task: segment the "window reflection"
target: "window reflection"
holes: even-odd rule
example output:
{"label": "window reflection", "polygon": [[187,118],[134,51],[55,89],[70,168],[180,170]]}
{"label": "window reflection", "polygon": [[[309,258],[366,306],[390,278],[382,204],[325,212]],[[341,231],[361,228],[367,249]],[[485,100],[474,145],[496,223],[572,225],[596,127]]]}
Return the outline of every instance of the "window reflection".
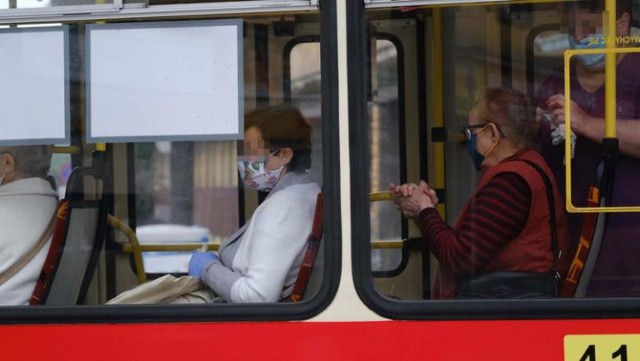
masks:
{"label": "window reflection", "polygon": [[[390,179],[400,179],[400,124],[398,104],[399,100],[398,57],[397,50],[394,44],[388,40],[376,40],[376,51],[375,86],[374,99],[370,106],[371,128],[371,192],[386,191]],[[390,271],[399,266],[402,255],[402,249],[377,249],[375,241],[396,240],[401,239],[401,220],[396,213],[392,203],[387,201],[371,203],[372,220],[371,224],[372,252],[372,271]]]}
{"label": "window reflection", "polygon": [[[600,28],[603,1],[551,4],[450,6],[445,8],[407,7],[398,12],[374,10],[368,12],[370,29],[382,29],[399,38],[407,54],[426,52],[425,58],[407,56],[406,74],[407,86],[402,90],[409,100],[403,111],[408,114],[424,106],[426,118],[407,116],[407,154],[395,154],[408,162],[407,170],[398,170],[410,181],[416,181],[412,168],[425,167],[430,180],[441,179],[444,183],[442,194],[446,200],[440,214],[453,226],[468,197],[473,196],[475,185],[482,176],[470,164],[466,140],[455,131],[467,124],[469,111],[482,88],[507,87],[538,98],[538,105],[545,109],[550,95],[563,93],[563,56],[566,49],[587,47],[576,45],[580,39],[571,39],[571,34],[579,34],[581,39]],[[604,243],[605,251],[598,257],[587,296],[631,296],[636,294],[635,267],[626,265],[626,258],[610,249],[610,241]],[[380,47],[371,48],[371,136],[369,148],[372,157],[369,172],[373,192],[383,176],[394,176],[392,167],[384,168],[381,140],[376,133],[385,126],[375,118],[393,120],[391,115],[382,113],[379,95],[384,87],[380,75]],[[588,139],[578,131],[575,158],[572,164],[573,188],[578,183],[594,183],[597,160],[604,152],[599,145],[603,134]],[[637,93],[631,84],[638,73],[625,65],[636,61],[636,53],[618,57],[617,119],[636,120],[637,109],[627,95]],[[636,17],[640,3],[634,0],[618,2],[616,29],[620,33],[615,40],[618,47],[636,47],[640,42],[633,41],[638,33]],[[603,123],[604,92],[601,84],[586,91],[583,82],[572,82],[572,100],[586,112]],[[636,214],[629,212],[610,215],[604,235],[605,242],[613,235],[618,239],[635,238],[636,229],[630,226]],[[546,162],[554,169],[564,194],[564,139],[548,140],[549,132],[541,129],[542,152],[549,148],[559,151],[563,156],[549,157],[545,152]],[[635,196],[625,191],[633,182],[630,176],[617,176],[615,180],[612,203],[618,205],[638,205]],[[383,231],[393,229],[394,210],[389,216],[381,217],[379,205],[371,204],[371,235],[373,240]],[[571,260],[575,252],[577,240],[585,222],[582,214],[570,214],[570,221],[573,231],[573,248],[565,258]],[[423,258],[421,270],[409,269],[405,274],[407,279],[422,279],[423,284],[433,284],[433,268],[430,274]],[[570,65],[573,78],[595,73],[592,67],[588,72],[579,66],[589,60],[578,56]],[[572,194],[574,203],[585,204],[587,188],[578,187]],[[621,151],[622,162],[637,162],[635,152]],[[396,282],[388,287],[407,291],[416,284]],[[412,98],[423,80],[426,85],[425,97]],[[635,167],[625,163],[624,167],[616,169],[617,174],[634,172]],[[569,30],[570,24],[588,24],[588,30]],[[582,12],[595,10],[596,14],[586,20],[579,16]],[[377,290],[386,296],[390,293],[376,282]],[[408,34],[424,31],[416,40]],[[618,127],[619,141],[624,144],[623,134]],[[372,267],[375,272],[377,264],[374,253]],[[391,138],[396,134],[386,132],[385,136]],[[428,143],[424,149],[418,146],[422,142]],[[590,61],[589,66],[598,65],[597,61]],[[426,77],[414,81],[421,73]],[[611,257],[617,258],[618,262],[611,262]],[[419,128],[423,121],[426,127]]]}

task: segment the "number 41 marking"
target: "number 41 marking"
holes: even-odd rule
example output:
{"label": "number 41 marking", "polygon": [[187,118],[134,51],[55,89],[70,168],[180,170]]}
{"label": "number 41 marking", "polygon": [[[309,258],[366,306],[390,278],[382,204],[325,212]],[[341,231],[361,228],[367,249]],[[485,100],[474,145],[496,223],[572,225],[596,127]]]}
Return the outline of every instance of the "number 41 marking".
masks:
{"label": "number 41 marking", "polygon": [[[579,361],[596,361],[596,352],[595,345],[589,345],[583,354]],[[616,351],[612,353],[611,358],[613,360],[619,359],[621,361],[627,361],[627,348],[626,344],[622,344]]]}

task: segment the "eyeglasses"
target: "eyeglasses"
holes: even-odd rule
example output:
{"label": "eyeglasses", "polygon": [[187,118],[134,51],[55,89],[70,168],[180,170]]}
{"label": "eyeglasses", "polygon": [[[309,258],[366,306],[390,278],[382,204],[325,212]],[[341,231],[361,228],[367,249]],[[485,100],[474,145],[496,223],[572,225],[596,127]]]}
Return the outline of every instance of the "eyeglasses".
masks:
{"label": "eyeglasses", "polygon": [[461,133],[465,136],[466,140],[470,140],[473,133],[472,130],[475,129],[479,129],[483,128],[488,124],[486,123],[482,123],[484,124],[480,124],[465,126],[463,127]]}

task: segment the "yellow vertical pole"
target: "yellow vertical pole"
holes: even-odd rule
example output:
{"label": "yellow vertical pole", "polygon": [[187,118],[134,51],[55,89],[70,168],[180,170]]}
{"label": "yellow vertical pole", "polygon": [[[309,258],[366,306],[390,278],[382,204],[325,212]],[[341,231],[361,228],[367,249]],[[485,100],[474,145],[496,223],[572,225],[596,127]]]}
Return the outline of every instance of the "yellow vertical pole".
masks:
{"label": "yellow vertical pole", "polygon": [[[565,140],[565,176],[566,180],[565,184],[566,204],[567,210],[570,210],[570,206],[572,205],[572,175],[571,168],[572,170],[571,147],[571,142]],[[565,92],[564,105],[565,109],[571,109],[571,101],[570,97],[571,85],[571,80],[570,76],[571,68],[570,64],[571,50],[566,50],[564,57],[564,86]],[[566,112],[566,118],[565,139],[571,139],[571,112]]]}
{"label": "yellow vertical pole", "polygon": [[[444,123],[443,77],[443,63],[442,56],[443,52],[442,29],[442,17],[441,8],[433,8],[433,72],[433,79],[432,85],[433,93],[433,127],[442,127]],[[444,146],[444,142],[438,142],[433,144],[433,163],[434,161],[433,175],[430,186],[436,189],[444,189],[445,185],[445,167]],[[444,217],[446,216],[444,203],[440,203],[436,207],[440,214]]]}
{"label": "yellow vertical pole", "polygon": [[[616,138],[616,101],[617,97],[616,90],[616,67],[617,63],[616,58],[617,54],[613,52],[609,52],[604,56],[606,57],[605,68],[605,138]],[[603,27],[605,29],[605,35],[606,47],[609,49],[616,47],[616,0],[606,0],[605,5],[605,13],[603,16]]]}

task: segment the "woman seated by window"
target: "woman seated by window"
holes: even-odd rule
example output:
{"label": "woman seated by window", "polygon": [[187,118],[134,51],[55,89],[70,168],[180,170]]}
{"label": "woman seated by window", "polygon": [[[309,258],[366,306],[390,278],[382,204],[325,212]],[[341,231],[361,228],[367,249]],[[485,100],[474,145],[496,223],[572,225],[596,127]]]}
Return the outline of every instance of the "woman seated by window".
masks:
{"label": "woman seated by window", "polygon": [[27,305],[33,292],[49,248],[58,199],[58,194],[47,179],[52,153],[52,146],[42,145],[38,146],[12,146],[0,147],[0,305]]}
{"label": "woman seated by window", "polygon": [[557,296],[558,276],[564,269],[558,257],[567,254],[568,237],[561,199],[552,173],[541,155],[536,151],[538,132],[535,107],[532,100],[517,91],[503,88],[492,88],[485,91],[469,114],[469,125],[464,128],[469,154],[476,169],[485,171],[473,195],[462,210],[454,227],[449,226],[435,209],[438,199],[434,190],[426,183],[397,185],[389,184],[395,203],[405,216],[413,218],[421,230],[423,239],[441,264],[434,289],[434,298],[532,298]]}
{"label": "woman seated by window", "polygon": [[245,135],[242,153],[239,158],[238,169],[245,185],[269,193],[248,222],[231,236],[221,247],[218,254],[211,252],[195,252],[190,260],[189,274],[199,279],[225,302],[275,302],[289,296],[301,265],[306,243],[311,231],[316,199],[320,189],[307,172],[310,167],[311,157],[310,127],[296,108],[287,104],[256,111],[245,116]]}

